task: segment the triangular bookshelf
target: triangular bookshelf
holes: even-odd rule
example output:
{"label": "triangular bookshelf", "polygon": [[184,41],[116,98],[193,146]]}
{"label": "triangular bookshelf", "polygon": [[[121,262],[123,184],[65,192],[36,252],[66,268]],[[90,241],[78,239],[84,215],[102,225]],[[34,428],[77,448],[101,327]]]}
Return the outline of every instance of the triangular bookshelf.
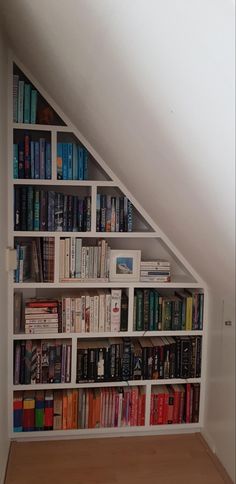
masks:
{"label": "triangular bookshelf", "polygon": [[[125,388],[133,388],[133,397],[145,402],[142,423],[110,425],[106,422],[98,428],[89,428],[88,422],[77,428],[70,425],[65,429],[56,427],[51,429],[50,436],[79,435],[121,435],[132,432],[158,433],[160,428],[156,421],[151,422],[151,407],[156,388],[160,385],[182,384],[183,398],[190,398],[188,391],[199,397],[201,382],[200,415],[173,423],[170,430],[184,432],[198,429],[202,426],[204,389],[203,381],[196,372],[185,378],[179,376],[168,381],[169,377],[155,380],[143,375],[141,380],[127,379],[100,380],[81,382],[78,378],[78,364],[77,356],[81,340],[98,349],[101,338],[141,338],[138,344],[142,346],[148,337],[157,337],[158,344],[177,344],[177,338],[189,338],[201,347],[202,369],[206,365],[202,342],[205,329],[202,325],[206,308],[202,301],[207,288],[203,280],[171,242],[105,162],[21,62],[10,54],[9,67],[9,191],[9,246],[17,248],[18,268],[14,273],[9,273],[9,346],[10,374],[14,373],[14,383],[9,382],[10,395],[9,432],[12,437],[25,438],[25,431],[20,428],[13,433],[12,406],[25,401],[22,392],[38,390],[52,392],[57,389],[67,393],[67,404],[72,392],[89,391],[105,392],[101,398],[107,398],[105,389],[109,388],[110,398],[119,399]],[[37,386],[32,379],[26,383],[21,374],[16,378],[16,360],[21,357],[22,341],[32,356],[34,342],[54,339],[70,346],[70,378],[59,383],[41,381]],[[64,330],[52,332],[25,333],[19,321],[18,331],[11,329],[16,323],[16,299],[21,306],[21,318],[25,329],[27,320],[25,310],[29,298],[70,301],[69,329],[65,326]],[[106,258],[111,256],[110,249],[121,253],[120,260],[127,251],[140,252],[142,261],[156,260],[169,261],[171,269],[171,280],[150,281],[110,279]],[[111,331],[107,322],[110,316],[99,314],[105,326],[99,329],[95,329],[95,297],[105,297],[110,305],[116,290],[126,302],[126,329]],[[183,325],[177,329],[150,328],[152,296],[157,318],[162,319],[163,301],[171,301],[171,324],[173,324],[173,302],[178,299],[179,309],[178,318],[187,319],[185,303],[192,303],[190,326]],[[89,297],[89,317],[94,329],[76,329],[76,310],[72,308],[75,300]],[[138,294],[148,298],[149,326],[137,329],[137,314]],[[72,255],[78,246],[82,251],[81,270],[83,274],[83,247],[85,260],[84,276],[77,276],[77,256]],[[34,267],[34,277],[29,277],[26,268],[21,269],[20,260],[29,253],[29,265]],[[94,268],[96,257],[102,257],[103,250],[105,255],[104,269],[99,266],[99,276],[89,265],[91,261]],[[34,429],[26,438],[45,437],[44,429]],[[162,432],[169,431],[170,426],[161,425]],[[23,99],[19,100],[19,82]],[[37,214],[47,213],[47,220]],[[36,406],[37,398],[29,395],[32,400]],[[53,224],[51,220],[51,206],[53,206]],[[143,298],[142,312],[146,302]],[[193,316],[194,306],[197,315]],[[62,310],[62,319],[66,317]],[[55,319],[55,328],[59,324]]]}

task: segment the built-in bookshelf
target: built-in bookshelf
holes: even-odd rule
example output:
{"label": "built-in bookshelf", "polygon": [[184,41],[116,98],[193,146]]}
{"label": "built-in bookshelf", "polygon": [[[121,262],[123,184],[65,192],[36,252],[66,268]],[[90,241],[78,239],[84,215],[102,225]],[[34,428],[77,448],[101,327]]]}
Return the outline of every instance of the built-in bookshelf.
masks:
{"label": "built-in bookshelf", "polygon": [[[8,294],[9,324],[9,436],[15,439],[60,438],[64,436],[129,435],[187,432],[199,430],[203,423],[205,383],[207,311],[207,290],[204,282],[67,117],[19,61],[9,57],[9,121],[8,244],[10,253]],[[112,280],[110,266],[112,251],[141,251],[141,261],[163,261],[163,280],[154,272],[157,277],[149,280],[148,263],[143,265],[142,277],[135,280]]]}

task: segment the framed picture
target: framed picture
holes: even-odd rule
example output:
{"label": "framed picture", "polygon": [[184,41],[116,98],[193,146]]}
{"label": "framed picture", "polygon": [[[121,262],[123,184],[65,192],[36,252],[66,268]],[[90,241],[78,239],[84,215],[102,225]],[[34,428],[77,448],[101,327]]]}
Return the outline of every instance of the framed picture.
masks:
{"label": "framed picture", "polygon": [[109,276],[110,281],[122,281],[127,282],[125,281],[135,282],[139,281],[140,277],[140,270],[141,250],[111,250],[110,255],[110,278]]}

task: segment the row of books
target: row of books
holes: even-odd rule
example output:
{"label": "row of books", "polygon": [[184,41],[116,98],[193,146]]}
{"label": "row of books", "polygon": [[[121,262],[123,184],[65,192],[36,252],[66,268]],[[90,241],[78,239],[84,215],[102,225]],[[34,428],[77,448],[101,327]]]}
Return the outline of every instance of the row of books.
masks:
{"label": "row of books", "polygon": [[152,261],[141,261],[140,266],[140,281],[147,282],[170,282],[171,278],[170,277],[170,263],[169,261],[159,260],[154,260]]}
{"label": "row of books", "polygon": [[52,191],[48,191],[31,186],[16,186],[14,192],[15,196],[14,219],[14,227],[15,231],[65,231],[74,232],[91,230],[91,197],[89,196],[82,198]]}
{"label": "row of books", "polygon": [[66,340],[44,340],[40,341],[36,340],[25,340],[20,341],[16,341],[14,349],[14,384],[17,385],[22,384],[57,383],[69,383],[71,380],[71,343]]}
{"label": "row of books", "polygon": [[200,389],[200,383],[191,384],[187,383],[186,385],[158,385],[152,387],[150,411],[150,425],[174,424],[187,423],[197,423],[199,419]]}
{"label": "row of books", "polygon": [[76,279],[91,280],[97,279],[107,281],[109,277],[110,246],[109,246],[107,241],[99,239],[96,246],[82,246],[82,239],[75,237],[71,237],[69,238],[60,238],[60,265],[59,270],[61,282],[67,282],[71,279],[76,280]]}
{"label": "row of books", "polygon": [[33,89],[31,85],[19,79],[19,75],[13,75],[13,122],[18,123],[25,123],[36,124],[37,102],[38,95],[37,90]]}
{"label": "row of books", "polygon": [[202,330],[203,324],[204,294],[193,290],[176,291],[174,296],[164,296],[154,289],[136,289],[134,297],[134,329],[137,331],[152,331],[163,330],[167,331],[172,330]]}
{"label": "row of books", "polygon": [[145,392],[144,388],[135,386],[128,388],[109,388],[87,389],[76,389],[57,391],[53,391],[49,390],[32,392],[28,391],[22,392],[14,392],[13,409],[14,432],[20,432],[50,430],[59,430],[80,429],[135,426],[143,426],[145,423]]}
{"label": "row of books", "polygon": [[54,282],[54,237],[41,237],[43,238],[30,239],[25,241],[15,242],[15,245],[17,257],[17,267],[14,273],[14,282],[19,283],[27,281],[42,282]]}
{"label": "row of books", "polygon": [[60,141],[57,145],[57,179],[62,180],[88,180],[88,158],[89,154],[86,148],[76,144],[77,143],[66,142],[62,143]]}
{"label": "row of books", "polygon": [[30,135],[26,133],[23,140],[18,143],[13,143],[13,175],[14,179],[51,179],[52,174],[51,171],[51,143],[44,138],[40,138],[37,142],[30,139]]}
{"label": "row of books", "polygon": [[128,380],[181,378],[183,379],[200,377],[201,371],[201,337],[165,337],[143,338],[134,339],[126,338],[112,338],[95,341],[77,341],[77,382],[118,381]]}
{"label": "row of books", "polygon": [[128,198],[124,196],[120,197],[114,197],[107,195],[97,194],[96,221],[96,230],[102,232],[132,232],[133,228],[133,208],[132,204]]}

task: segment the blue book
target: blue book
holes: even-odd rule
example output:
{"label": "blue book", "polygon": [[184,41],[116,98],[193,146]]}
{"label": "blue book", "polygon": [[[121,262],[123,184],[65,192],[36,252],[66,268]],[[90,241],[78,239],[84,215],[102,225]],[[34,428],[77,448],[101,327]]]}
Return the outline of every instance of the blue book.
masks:
{"label": "blue book", "polygon": [[88,152],[86,148],[84,148],[83,151],[83,178],[84,180],[88,180]]}
{"label": "blue book", "polygon": [[46,142],[46,148],[45,165],[46,179],[51,179],[51,144],[48,142]]}
{"label": "blue book", "polygon": [[14,179],[18,179],[18,144],[14,144],[13,147],[13,177]]}
{"label": "blue book", "polygon": [[78,154],[77,147],[76,143],[73,143],[73,163],[72,161],[73,169],[73,180],[77,180],[78,178]]}
{"label": "blue book", "polygon": [[31,92],[31,85],[29,84],[25,84],[24,87],[24,123],[30,123],[30,110]]}
{"label": "blue book", "polygon": [[23,123],[24,115],[24,81],[19,81],[18,86],[18,123]]}
{"label": "blue book", "polygon": [[30,156],[31,172],[31,179],[34,179],[35,177],[35,143],[34,141],[30,141]]}
{"label": "blue book", "polygon": [[30,122],[31,124],[35,124],[36,122],[37,103],[37,91],[34,89],[32,89],[31,92],[31,103],[30,118]]}
{"label": "blue book", "polygon": [[71,180],[73,179],[73,145],[72,143],[68,143],[68,179]]}
{"label": "blue book", "polygon": [[80,146],[78,146],[78,178],[79,180],[83,180],[84,179],[83,170],[84,163],[83,162],[83,148]]}
{"label": "blue book", "polygon": [[39,179],[40,177],[40,153],[39,142],[37,141],[35,141],[35,149],[34,164],[35,168],[34,173],[34,177],[35,179]]}
{"label": "blue book", "polygon": [[62,143],[62,175],[63,180],[68,180],[68,143]]}
{"label": "blue book", "polygon": [[38,189],[35,190],[34,203],[34,231],[39,231],[40,229],[40,193]]}
{"label": "blue book", "polygon": [[33,209],[34,191],[33,186],[31,186],[31,185],[27,187],[27,230],[29,231],[33,231],[34,227],[33,226],[33,220],[34,216]]}
{"label": "blue book", "polygon": [[62,165],[63,167],[63,143],[59,142],[58,144],[57,142],[57,179],[62,180],[63,178]]}
{"label": "blue book", "polygon": [[45,179],[45,140],[44,138],[40,138],[39,142],[40,160],[40,179]]}

